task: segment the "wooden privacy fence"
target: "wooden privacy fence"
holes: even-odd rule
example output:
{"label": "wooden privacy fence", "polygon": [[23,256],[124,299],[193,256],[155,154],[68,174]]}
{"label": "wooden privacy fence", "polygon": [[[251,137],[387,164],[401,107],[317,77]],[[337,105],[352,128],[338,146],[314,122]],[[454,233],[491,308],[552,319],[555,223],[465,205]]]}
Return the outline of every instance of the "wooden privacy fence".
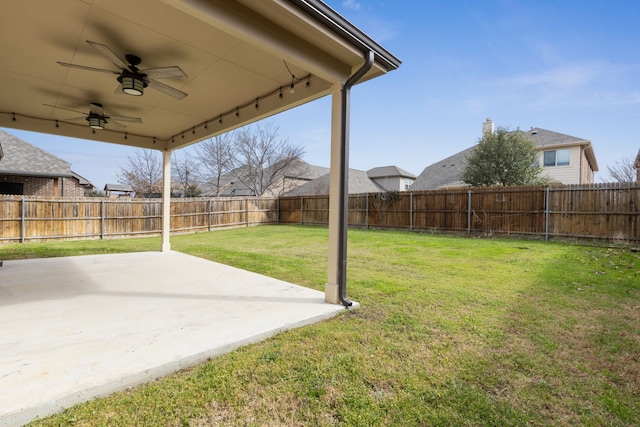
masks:
{"label": "wooden privacy fence", "polygon": [[[0,196],[0,243],[56,240],[99,239],[161,235],[162,219],[162,201],[157,199],[101,199],[93,198],[71,199],[53,199]],[[274,198],[218,198],[212,199],[191,198],[187,199],[171,199],[171,232],[184,233],[211,230],[216,228],[246,226],[277,222],[277,208],[278,200]]]}
{"label": "wooden privacy fence", "polygon": [[[640,241],[640,183],[598,184],[582,186],[526,187],[499,187],[426,191],[359,194],[349,196],[348,226],[368,228],[399,229],[414,231],[445,231],[492,234],[496,233],[541,236],[548,240],[552,238],[575,238],[604,239],[621,242]],[[329,201],[328,196],[280,197],[279,222],[285,224],[328,225]]]}
{"label": "wooden privacy fence", "polygon": [[[532,187],[502,187],[409,192],[374,193],[349,196],[348,222],[351,227],[454,232],[473,234],[509,234],[541,236],[545,238],[583,238],[627,242],[640,242],[640,184],[604,184],[585,186]],[[159,235],[161,231],[162,202],[157,199],[50,199],[0,196],[0,243],[72,239],[98,239]],[[315,196],[268,198],[201,198],[171,199],[171,231],[175,233],[206,231],[218,228],[270,224],[327,225],[329,220],[329,197]]]}

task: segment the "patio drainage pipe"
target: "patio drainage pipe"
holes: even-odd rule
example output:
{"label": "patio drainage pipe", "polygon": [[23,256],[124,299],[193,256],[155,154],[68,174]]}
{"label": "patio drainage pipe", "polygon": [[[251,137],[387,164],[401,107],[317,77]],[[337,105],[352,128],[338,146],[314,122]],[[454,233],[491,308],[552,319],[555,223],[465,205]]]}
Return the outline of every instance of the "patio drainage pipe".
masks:
{"label": "patio drainage pipe", "polygon": [[340,186],[338,201],[340,216],[338,223],[338,258],[339,262],[338,271],[338,286],[340,302],[347,308],[352,306],[353,302],[346,297],[347,250],[348,208],[348,157],[349,135],[349,126],[350,88],[367,73],[373,64],[375,55],[373,51],[368,51],[365,58],[365,62],[362,67],[349,77],[342,87],[341,94],[341,101],[342,105],[341,114],[341,128],[340,133],[341,145],[341,161],[339,175],[339,188]]}

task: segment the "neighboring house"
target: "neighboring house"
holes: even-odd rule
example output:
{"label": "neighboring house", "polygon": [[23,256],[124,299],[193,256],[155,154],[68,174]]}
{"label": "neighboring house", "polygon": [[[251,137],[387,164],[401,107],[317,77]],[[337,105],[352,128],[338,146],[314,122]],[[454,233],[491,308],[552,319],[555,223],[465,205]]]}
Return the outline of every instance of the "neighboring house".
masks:
{"label": "neighboring house", "polygon": [[[640,181],[640,150],[639,150],[634,163],[634,166],[636,170],[636,179],[639,183]],[[0,154],[1,156],[1,152]]]}
{"label": "neighboring house", "polygon": [[444,159],[425,168],[421,174],[417,178],[410,188],[411,191],[430,190],[467,186],[462,180],[462,176],[466,165],[466,159],[476,150],[474,146]]}
{"label": "neighboring house", "polygon": [[534,128],[524,133],[535,143],[540,156],[540,164],[553,183],[568,184],[594,184],[594,173],[598,171],[598,166],[592,144],[587,140],[539,128]]}
{"label": "neighboring house", "polygon": [[0,129],[0,194],[22,195],[48,197],[81,197],[96,188],[89,181],[72,171],[69,163],[31,144]]}
{"label": "neighboring house", "polygon": [[[513,131],[522,133],[534,143],[539,154],[539,160],[544,172],[550,179],[550,183],[565,184],[590,184],[594,182],[594,173],[599,170],[592,144],[588,140],[539,128],[533,128],[528,131]],[[414,191],[467,186],[462,180],[462,176],[468,156],[473,153],[475,146],[455,154],[424,169],[410,189]],[[489,118],[483,125],[483,132],[494,132],[493,122]]]}
{"label": "neighboring house", "polygon": [[107,183],[104,188],[105,193],[105,197],[110,198],[133,197],[135,191],[131,185],[119,184],[111,184]]}
{"label": "neighboring house", "polygon": [[[387,191],[368,177],[367,172],[353,169],[349,169],[348,186],[348,190],[349,194],[376,193]],[[292,196],[329,195],[330,177],[328,173],[320,177],[297,187],[284,194],[285,197]]]}
{"label": "neighboring house", "polygon": [[[272,181],[272,184],[259,196],[272,197],[281,195],[315,179],[329,172],[329,168],[316,166],[310,164],[298,158],[284,169],[274,172],[275,177]],[[256,196],[255,192],[247,184],[250,180],[242,170],[239,170],[225,174],[221,177],[219,190],[217,192],[215,184],[204,184],[200,186],[203,196],[217,196],[224,197],[247,196]],[[272,173],[268,168],[265,172],[265,176],[270,176]]]}
{"label": "neighboring house", "polygon": [[404,191],[408,190],[415,180],[416,176],[396,166],[386,166],[382,167],[376,167],[367,171],[367,176],[387,191]]}

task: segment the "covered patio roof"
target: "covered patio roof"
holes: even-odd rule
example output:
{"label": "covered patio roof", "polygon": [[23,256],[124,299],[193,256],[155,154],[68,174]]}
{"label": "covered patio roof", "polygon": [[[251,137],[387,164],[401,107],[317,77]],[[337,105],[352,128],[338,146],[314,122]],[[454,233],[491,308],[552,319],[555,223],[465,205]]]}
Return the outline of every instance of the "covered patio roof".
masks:
{"label": "covered patio roof", "polygon": [[[333,83],[346,80],[364,61],[363,52],[373,49],[376,54],[374,65],[360,81],[378,76],[397,67],[399,61],[321,2],[305,0],[238,1],[194,0],[63,0],[37,3],[21,0],[5,0],[0,5],[0,118],[0,126],[151,149],[174,150],[275,114],[329,94]],[[180,100],[151,87],[145,87],[143,96],[128,96],[119,89],[118,75],[123,70],[87,41],[105,46],[126,64],[125,54],[134,54],[141,59],[139,70],[177,66],[187,75],[181,78],[158,78],[154,80],[188,94]],[[122,122],[127,128],[107,124],[103,130],[93,130],[85,120],[68,120],[83,116],[70,110],[88,114],[91,102],[101,104],[107,114],[140,118],[142,123]],[[60,65],[59,62],[115,72],[100,72]],[[289,93],[293,82],[296,91]]]}
{"label": "covered patio roof", "polygon": [[[327,95],[332,96],[329,272],[325,297],[328,302],[350,304],[345,296],[346,278],[346,216],[349,121],[349,92],[352,85],[383,75],[401,65],[398,59],[322,2],[315,0],[66,0],[33,2],[22,0],[3,0],[0,4],[0,126],[5,127],[158,150],[163,152],[163,251],[170,251],[170,166],[171,152]],[[120,84],[131,77],[146,85],[141,96],[124,95]],[[100,130],[90,127],[86,117],[97,119]]]}

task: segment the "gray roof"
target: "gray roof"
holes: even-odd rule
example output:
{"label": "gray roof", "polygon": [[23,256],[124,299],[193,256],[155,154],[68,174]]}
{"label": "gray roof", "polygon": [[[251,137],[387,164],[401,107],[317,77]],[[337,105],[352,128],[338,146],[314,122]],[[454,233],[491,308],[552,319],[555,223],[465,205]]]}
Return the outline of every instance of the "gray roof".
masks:
{"label": "gray roof", "polygon": [[[312,165],[300,159],[296,159],[285,170],[278,173],[276,181],[280,181],[280,177],[304,181],[310,181],[328,173],[329,168]],[[220,196],[254,196],[253,191],[237,177],[242,174],[241,168],[236,172],[227,173],[220,178]],[[215,185],[205,183],[200,186],[205,195],[210,195],[215,194]]]}
{"label": "gray roof", "polygon": [[467,157],[472,154],[475,149],[475,146],[469,148],[444,159],[425,168],[410,187],[410,191],[431,190],[441,188],[461,186],[465,184],[461,180],[462,174],[466,166]]}
{"label": "gray roof", "polygon": [[547,130],[539,128],[532,128],[528,131],[515,131],[517,132],[524,133],[537,147],[541,148],[549,146],[570,146],[589,143],[589,141],[585,139]]}
{"label": "gray roof", "polygon": [[407,178],[416,179],[416,176],[411,173],[396,166],[385,166],[381,167],[376,167],[371,169],[367,171],[367,175],[371,178],[402,177]]}
{"label": "gray roof", "polygon": [[31,144],[4,131],[0,130],[0,144],[3,155],[0,159],[0,173],[8,174],[38,176],[57,177],[63,176],[68,177],[73,176],[69,163]]}
{"label": "gray roof", "polygon": [[71,171],[73,177],[77,179],[80,186],[87,186],[94,187],[92,183],[90,181],[73,171]]}
{"label": "gray roof", "polygon": [[[353,169],[349,169],[348,186],[348,190],[349,194],[369,193],[376,193],[385,191],[382,187],[377,184],[368,177],[367,172]],[[283,196],[324,195],[329,194],[330,174],[325,175],[299,186],[284,194]]]}
{"label": "gray roof", "polygon": [[107,191],[128,192],[134,192],[134,188],[130,185],[122,184],[113,184],[109,183],[105,185],[104,190]]}
{"label": "gray roof", "polygon": [[312,180],[324,175],[330,171],[330,168],[312,165],[300,159],[298,159],[291,164],[287,170],[285,174],[286,177],[295,179],[304,180]]}

